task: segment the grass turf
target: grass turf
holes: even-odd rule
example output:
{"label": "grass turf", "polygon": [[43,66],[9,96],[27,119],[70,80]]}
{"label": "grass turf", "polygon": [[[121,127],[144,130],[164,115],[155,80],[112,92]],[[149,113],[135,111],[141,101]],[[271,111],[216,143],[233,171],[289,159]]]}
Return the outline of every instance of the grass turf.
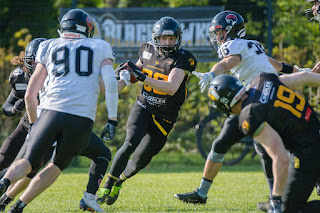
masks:
{"label": "grass turf", "polygon": [[[198,155],[182,156],[174,154],[159,154],[150,165],[135,176],[124,183],[118,201],[110,207],[103,203],[102,208],[108,212],[213,212],[217,213],[242,212],[260,212],[256,207],[256,203],[267,200],[268,194],[268,190],[266,182],[257,159],[252,160],[248,159],[236,166],[223,166],[221,171],[215,180],[208,195],[209,197],[206,205],[196,205],[183,203],[174,198],[174,194],[193,191],[199,184],[201,179],[204,162]],[[71,168],[66,170],[52,186],[43,193],[25,208],[24,212],[82,212],[77,208],[85,190],[88,178],[87,172],[88,168]],[[317,199],[315,192],[313,192],[311,199]]]}

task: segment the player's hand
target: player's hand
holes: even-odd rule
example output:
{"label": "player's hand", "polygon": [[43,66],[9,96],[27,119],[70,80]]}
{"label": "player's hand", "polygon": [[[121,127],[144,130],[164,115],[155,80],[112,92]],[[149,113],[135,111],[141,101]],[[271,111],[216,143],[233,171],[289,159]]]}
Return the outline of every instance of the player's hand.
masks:
{"label": "player's hand", "polygon": [[144,80],[145,82],[146,76],[133,62],[129,61],[127,61],[126,64],[130,73],[138,80],[143,82]]}
{"label": "player's hand", "polygon": [[118,122],[114,120],[111,120],[109,119],[107,124],[105,126],[102,132],[100,137],[106,141],[111,141],[114,137],[116,133],[116,127],[118,124]]}
{"label": "player's hand", "polygon": [[19,99],[19,100],[15,102],[14,106],[12,108],[12,113],[14,114],[18,114],[16,113],[22,112],[25,107],[25,104],[24,99]]}
{"label": "player's hand", "polygon": [[197,77],[201,79],[199,83],[202,94],[203,93],[208,85],[213,79],[215,76],[213,72],[201,73],[194,71],[191,73],[197,76]]}
{"label": "player's hand", "polygon": [[121,63],[116,67],[114,71],[115,73],[116,78],[119,80],[120,76],[120,72],[127,67],[125,65],[126,62],[123,62]]}
{"label": "player's hand", "polygon": [[124,69],[122,71],[121,69],[119,76],[120,76],[120,80],[123,80],[125,83],[127,87],[131,82],[130,83],[131,78],[131,74],[128,70]]}
{"label": "player's hand", "polygon": [[281,196],[272,196],[269,202],[270,203],[270,207],[268,211],[268,213],[282,213],[281,207],[282,203],[282,201]]}

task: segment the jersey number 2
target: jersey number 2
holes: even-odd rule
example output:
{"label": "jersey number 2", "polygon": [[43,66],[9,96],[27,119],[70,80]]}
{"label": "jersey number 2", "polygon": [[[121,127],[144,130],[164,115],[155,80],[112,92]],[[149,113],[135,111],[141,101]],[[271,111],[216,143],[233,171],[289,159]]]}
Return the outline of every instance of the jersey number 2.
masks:
{"label": "jersey number 2", "polygon": [[[92,68],[93,52],[90,48],[81,46],[76,49],[75,65],[75,69],[76,73],[80,76],[88,76],[92,74]],[[64,70],[62,73],[60,67],[53,69],[53,74],[58,77],[67,75],[69,72],[69,49],[65,46],[55,50],[52,54],[52,60],[55,65],[55,67],[58,65],[63,64]],[[59,57],[62,59],[58,59],[58,56],[58,55],[64,57]],[[86,70],[81,70],[81,69],[85,69]]]}

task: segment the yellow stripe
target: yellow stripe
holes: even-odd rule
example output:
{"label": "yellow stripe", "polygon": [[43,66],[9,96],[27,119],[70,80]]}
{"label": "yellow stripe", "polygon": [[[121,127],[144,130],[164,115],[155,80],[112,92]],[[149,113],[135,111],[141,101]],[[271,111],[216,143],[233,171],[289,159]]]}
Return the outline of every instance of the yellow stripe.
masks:
{"label": "yellow stripe", "polygon": [[118,180],[118,178],[114,176],[109,173],[108,172],[108,177],[114,179],[114,180]]}
{"label": "yellow stripe", "polygon": [[120,177],[121,180],[127,180],[127,178],[124,174],[123,172],[122,175]]}
{"label": "yellow stripe", "polygon": [[154,122],[159,129],[163,134],[163,135],[167,136],[168,134],[165,130],[160,124],[160,123],[155,120],[155,115],[152,115],[153,119]]}

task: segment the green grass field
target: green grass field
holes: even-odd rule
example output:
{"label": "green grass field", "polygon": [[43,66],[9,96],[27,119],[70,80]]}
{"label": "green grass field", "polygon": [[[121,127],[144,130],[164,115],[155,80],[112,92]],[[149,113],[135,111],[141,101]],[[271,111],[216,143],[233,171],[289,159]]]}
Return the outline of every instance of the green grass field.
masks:
{"label": "green grass field", "polygon": [[[189,155],[183,155],[160,153],[149,166],[134,177],[125,182],[118,200],[115,204],[111,206],[103,205],[102,208],[109,212],[214,212],[218,213],[237,212],[260,212],[256,207],[256,203],[267,200],[268,194],[267,186],[257,158],[253,160],[249,159],[236,166],[224,166],[213,184],[209,193],[209,197],[206,205],[201,205],[185,204],[174,198],[174,194],[178,193],[191,191],[198,187],[201,179],[204,162],[197,154]],[[79,202],[83,195],[82,193],[85,189],[88,178],[87,172],[88,168],[71,168],[66,170],[52,186],[43,193],[25,208],[24,212],[81,212],[78,207]],[[317,199],[315,192],[313,192],[311,199]]]}

